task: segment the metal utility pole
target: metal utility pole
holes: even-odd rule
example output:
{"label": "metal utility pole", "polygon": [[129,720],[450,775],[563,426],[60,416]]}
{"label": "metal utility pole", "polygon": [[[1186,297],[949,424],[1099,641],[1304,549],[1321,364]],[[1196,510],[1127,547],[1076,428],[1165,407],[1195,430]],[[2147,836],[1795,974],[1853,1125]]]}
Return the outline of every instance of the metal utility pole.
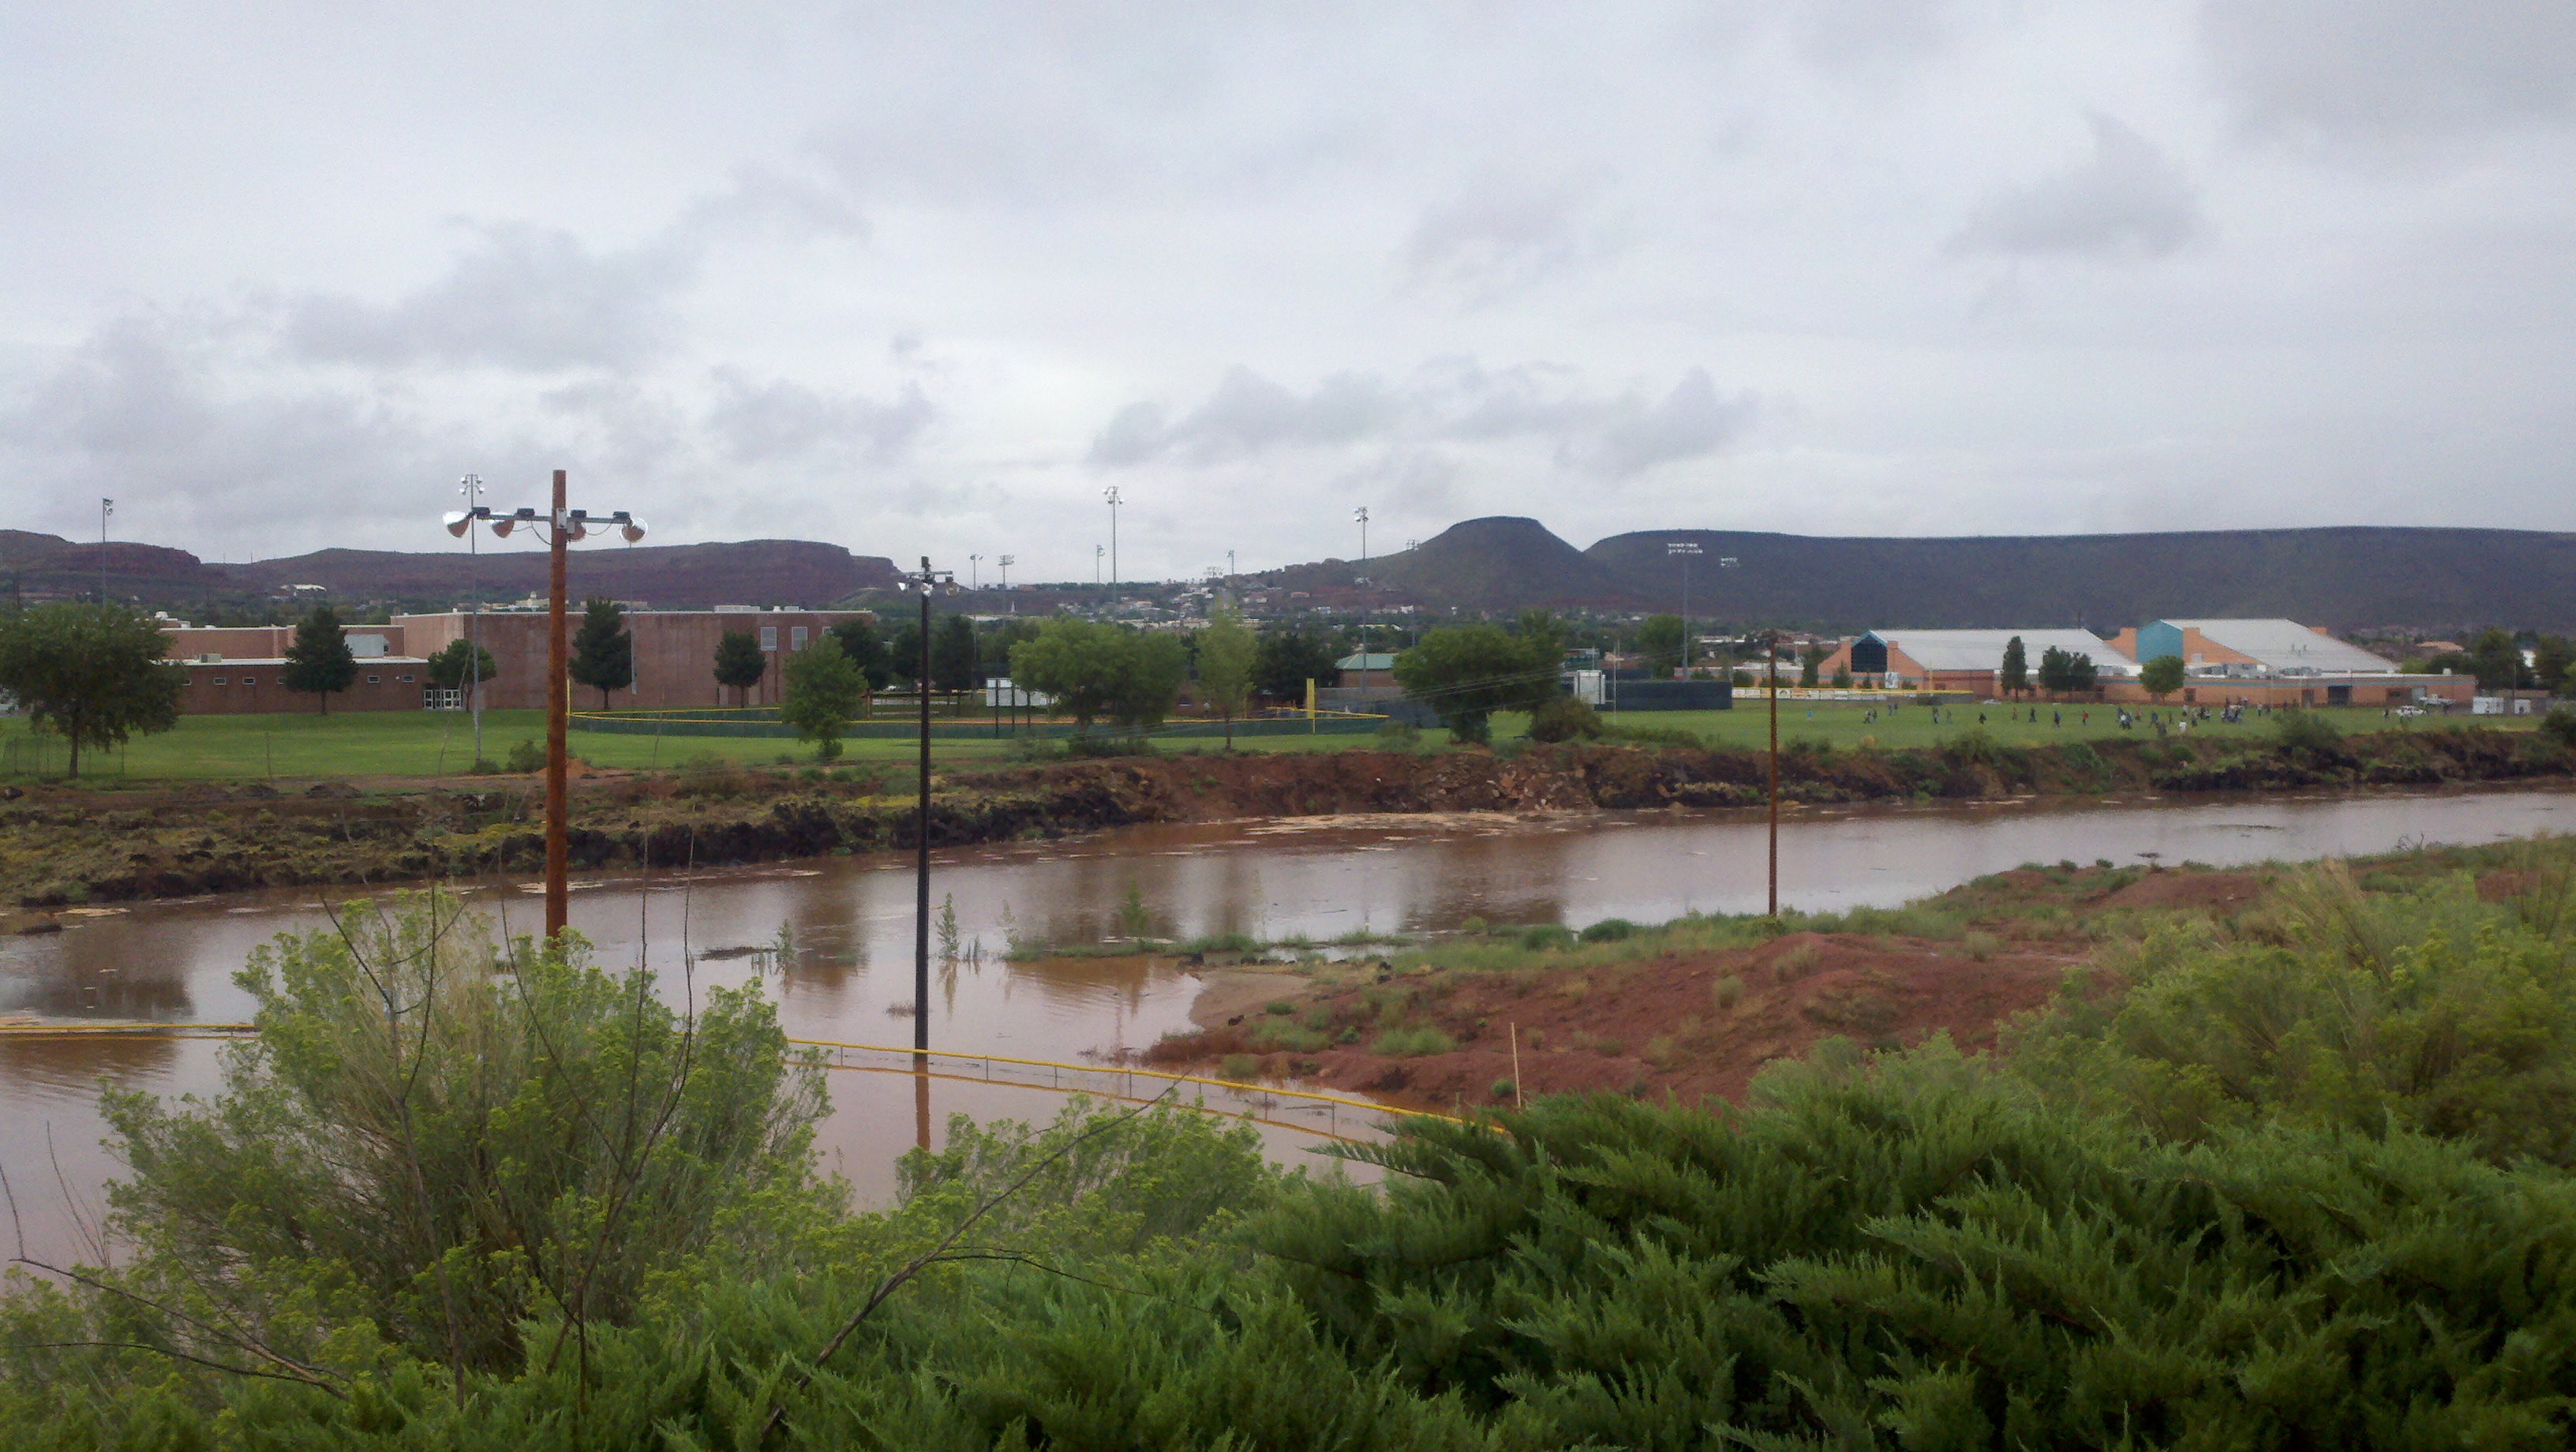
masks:
{"label": "metal utility pole", "polygon": [[1688,681],[1691,663],[1691,644],[1688,597],[1691,561],[1702,553],[1701,546],[1694,542],[1667,542],[1667,555],[1680,558],[1682,566],[1680,678]]}
{"label": "metal utility pole", "polygon": [[[479,765],[484,760],[479,691],[481,654],[479,646],[479,536],[472,530],[470,518],[465,533],[469,543],[469,610],[467,627],[469,708],[472,721],[474,761]],[[478,475],[469,473],[462,478],[459,491],[468,513],[478,508],[484,487]]]}
{"label": "metal utility pole", "polygon": [[934,591],[956,592],[953,573],[932,570],[928,557],[922,557],[920,570],[903,576],[903,588],[919,593],[919,675],[918,806],[916,836],[916,958],[914,1017],[915,1071],[926,1074],[928,1049],[930,908],[929,852],[931,796],[931,738],[930,734],[931,628],[930,597]]}
{"label": "metal utility pole", "polygon": [[1012,564],[1016,563],[1016,555],[1004,554],[997,557],[997,563],[1000,573],[999,588],[1007,593],[1008,589],[1007,574],[1008,570]]}
{"label": "metal utility pole", "polygon": [[1366,506],[1355,508],[1353,517],[1359,528],[1360,542],[1360,566],[1355,578],[1361,594],[1362,617],[1359,634],[1360,685],[1365,689],[1368,685],[1368,632],[1370,615],[1367,591],[1368,582],[1366,573],[1368,556],[1366,536],[1369,514]]}
{"label": "metal utility pole", "polygon": [[1119,507],[1122,503],[1119,487],[1111,484],[1105,491],[1105,498],[1110,510],[1111,522],[1111,539],[1109,547],[1110,585],[1113,597],[1113,612],[1122,602],[1120,597],[1117,549]]}
{"label": "metal utility pole", "polygon": [[1095,587],[1102,584],[1103,560],[1107,546],[1095,544]]}
{"label": "metal utility pole", "polygon": [[587,536],[593,527],[615,526],[629,545],[641,540],[647,531],[643,522],[624,510],[596,517],[583,510],[566,509],[566,471],[554,470],[550,511],[543,517],[530,507],[502,516],[481,505],[447,515],[444,522],[451,535],[465,536],[477,522],[490,521],[496,537],[506,537],[519,525],[544,529],[549,547],[549,621],[547,703],[545,936],[551,941],[563,932],[568,920],[568,880],[566,738],[568,715],[566,616],[566,545]]}
{"label": "metal utility pole", "polygon": [[980,590],[980,580],[979,565],[983,556],[979,554],[970,554],[970,590]]}
{"label": "metal utility pole", "polygon": [[113,511],[113,499],[102,497],[100,503],[99,602],[104,609],[108,600],[107,584],[108,562],[108,520]]}

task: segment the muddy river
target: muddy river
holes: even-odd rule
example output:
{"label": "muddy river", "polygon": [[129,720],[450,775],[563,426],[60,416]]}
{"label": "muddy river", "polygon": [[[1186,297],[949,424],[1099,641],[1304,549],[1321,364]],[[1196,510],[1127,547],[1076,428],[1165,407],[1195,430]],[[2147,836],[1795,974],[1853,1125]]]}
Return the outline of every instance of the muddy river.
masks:
{"label": "muddy river", "polygon": [[[1608,916],[1655,922],[1685,912],[1761,909],[1766,835],[1758,814],[1730,814],[1607,814],[1532,821],[1489,817],[1308,819],[1132,829],[1051,843],[961,849],[934,854],[934,906],[953,904],[961,959],[936,970],[930,1014],[934,1047],[1033,1060],[1084,1061],[1184,1028],[1199,981],[1175,959],[1003,961],[1007,942],[1097,943],[1140,906],[1154,937],[1237,932],[1269,939],[1449,929],[1468,921],[1585,924]],[[2414,843],[2472,843],[2576,828],[2576,792],[2532,790],[2218,801],[2149,798],[1799,811],[1783,819],[1779,855],[1783,904],[1818,910],[1893,904],[2028,861],[2236,863],[2390,851]],[[913,975],[913,882],[908,855],[681,874],[577,879],[571,919],[609,965],[647,961],[670,982],[764,982],[791,1037],[868,1045],[908,1045]],[[0,940],[0,1013],[69,1022],[227,1022],[247,1017],[249,1000],[230,980],[255,945],[328,923],[323,897],[307,891],[69,912],[63,933]],[[165,1094],[214,1088],[220,1044],[204,1040],[0,1039],[0,1157],[32,1251],[73,1254],[111,1170],[93,1100],[101,1079]],[[836,1073],[824,1152],[869,1197],[888,1192],[892,1158],[915,1137],[914,1085],[898,1074]],[[1049,1117],[1060,1101],[1042,1088],[941,1079],[930,1085],[933,1115]],[[535,931],[541,914],[533,883],[473,888],[473,905],[510,933]],[[1273,1151],[1295,1163],[1313,1136],[1277,1126],[1263,1131]],[[1309,1119],[1272,1105],[1282,1127]]]}

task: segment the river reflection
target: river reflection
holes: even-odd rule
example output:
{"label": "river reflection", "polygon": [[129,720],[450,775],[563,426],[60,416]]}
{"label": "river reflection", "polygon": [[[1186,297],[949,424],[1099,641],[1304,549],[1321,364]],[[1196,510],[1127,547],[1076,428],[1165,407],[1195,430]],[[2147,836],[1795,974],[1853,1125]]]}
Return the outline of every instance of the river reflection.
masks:
{"label": "river reflection", "polygon": [[[1129,829],[1061,842],[957,849],[934,854],[934,907],[954,910],[962,958],[934,969],[930,1035],[937,1048],[1058,1061],[1141,1046],[1184,1026],[1197,983],[1176,959],[1002,961],[1009,940],[1088,944],[1114,933],[1132,892],[1155,936],[1239,933],[1266,938],[1451,929],[1466,921],[1584,923],[1613,916],[1653,922],[1688,911],[1741,912],[1762,907],[1765,837],[1758,815],[1650,813],[1519,821],[1496,817],[1318,819]],[[1782,902],[1811,909],[1890,905],[2030,860],[2243,862],[2389,851],[2410,842],[2480,842],[2576,825],[2576,798],[2559,789],[2244,801],[2130,800],[1797,812],[1782,824]],[[909,1044],[913,973],[913,883],[908,855],[877,855],[746,869],[601,877],[578,884],[570,917],[608,965],[648,962],[675,991],[761,981],[793,1037],[868,1044]],[[230,980],[252,950],[277,934],[328,926],[322,898],[310,890],[69,913],[62,934],[0,940],[0,1011],[73,1021],[221,1022],[248,1016],[248,997]],[[23,1203],[31,1167],[51,1181],[42,1143],[49,1125],[68,1181],[94,1185],[103,1169],[92,1087],[99,1077],[164,1093],[213,1086],[213,1043],[0,1042],[0,1156]],[[835,1074],[836,1113],[823,1141],[866,1194],[886,1192],[884,1166],[915,1134],[911,1086],[878,1075]],[[1032,1091],[941,1083],[934,1111],[1047,1117],[1056,1105]],[[481,884],[466,895],[506,932],[535,932],[542,912],[530,884]]]}

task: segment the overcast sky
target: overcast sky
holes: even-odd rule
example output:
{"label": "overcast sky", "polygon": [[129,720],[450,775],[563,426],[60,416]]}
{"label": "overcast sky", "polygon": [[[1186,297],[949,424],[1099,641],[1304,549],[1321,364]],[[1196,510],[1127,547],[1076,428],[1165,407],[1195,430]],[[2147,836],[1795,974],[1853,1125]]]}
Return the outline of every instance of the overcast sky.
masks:
{"label": "overcast sky", "polygon": [[2576,4],[2566,0],[1765,0],[1704,4],[1037,4],[263,4],[0,7],[0,468],[12,526],[94,538],[99,495],[118,498],[113,532],[231,561],[335,544],[438,549],[458,474],[479,472],[498,506],[540,502],[546,469],[573,470],[574,503],[644,513],[659,542],[803,536],[898,558],[1017,555],[1014,580],[1088,578],[1120,487],[1122,573],[1135,579],[1357,554],[1353,508],[1370,508],[1372,553],[1479,514],[1531,514],[1578,545],[1628,529],[1692,527],[1909,535],[2384,523],[2576,527]]}

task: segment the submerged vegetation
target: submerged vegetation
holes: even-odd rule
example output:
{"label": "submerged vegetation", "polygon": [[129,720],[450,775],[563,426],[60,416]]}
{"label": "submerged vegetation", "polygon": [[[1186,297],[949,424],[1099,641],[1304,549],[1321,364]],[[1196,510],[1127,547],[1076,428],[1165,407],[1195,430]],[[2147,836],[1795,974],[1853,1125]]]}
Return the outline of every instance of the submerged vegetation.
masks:
{"label": "submerged vegetation", "polygon": [[[132,1180],[114,1199],[120,1263],[14,1289],[0,1313],[0,1413],[28,1447],[1407,1448],[2567,1446],[2576,1399],[2576,844],[2558,840],[2272,871],[2250,885],[2189,873],[2036,866],[1896,911],[1479,933],[1405,950],[1331,1006],[1283,998],[1252,1009],[1250,1030],[1289,1050],[1436,1057],[1456,1048],[1428,1010],[1443,985],[1543,984],[1550,999],[1603,998],[1690,954],[1749,954],[1690,982],[1709,1023],[1835,974],[1826,943],[1901,936],[1973,971],[2044,942],[2065,951],[2060,986],[1983,1054],[1939,1034],[1874,1050],[1861,1029],[1769,1066],[1737,1105],[1536,1093],[1484,1071],[1471,1120],[1412,1122],[1390,1143],[1344,1151],[1393,1172],[1383,1188],[1265,1165],[1253,1129],[1174,1108],[1118,1113],[1077,1104],[1050,1126],[952,1124],[945,1151],[908,1158],[897,1205],[855,1212],[807,1143],[821,1088],[755,998],[712,996],[694,1013],[648,982],[518,944],[495,949],[424,902],[363,932],[282,942],[247,973],[262,1024],[208,1104],[114,1103]],[[1590,1060],[1619,1047],[1521,1032],[1521,1055]],[[1691,1053],[1678,1018],[1643,1052]]]}

